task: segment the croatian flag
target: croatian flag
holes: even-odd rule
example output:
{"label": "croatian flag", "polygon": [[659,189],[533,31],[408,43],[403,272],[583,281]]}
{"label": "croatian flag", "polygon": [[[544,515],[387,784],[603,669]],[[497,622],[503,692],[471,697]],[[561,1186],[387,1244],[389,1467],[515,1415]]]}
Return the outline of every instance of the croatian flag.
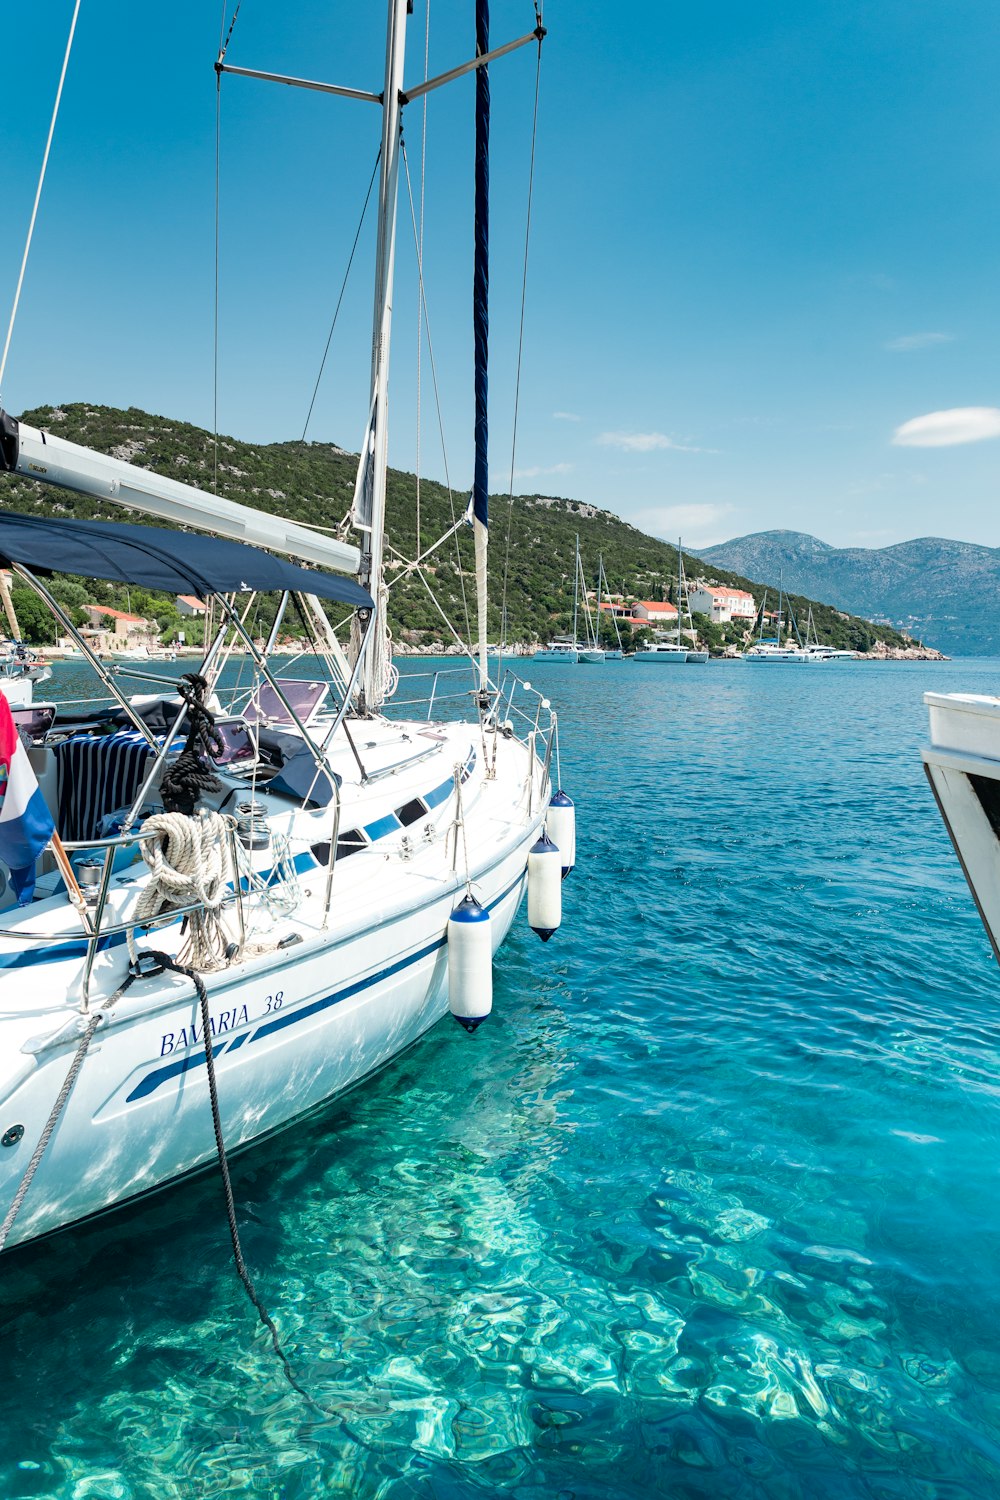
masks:
{"label": "croatian flag", "polygon": [[35,882],[35,862],[54,833],[54,825],[36,779],[25,748],[21,742],[5,695],[0,691],[0,860],[8,866],[19,905],[26,905],[32,898]]}

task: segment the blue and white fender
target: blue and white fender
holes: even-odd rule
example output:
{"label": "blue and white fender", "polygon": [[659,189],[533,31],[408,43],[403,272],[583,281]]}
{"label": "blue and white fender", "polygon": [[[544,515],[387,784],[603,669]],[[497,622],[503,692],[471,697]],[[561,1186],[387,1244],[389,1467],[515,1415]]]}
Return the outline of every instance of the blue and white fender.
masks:
{"label": "blue and white fender", "polygon": [[563,880],[575,866],[576,843],[575,824],[575,805],[569,796],[560,789],[552,794],[546,821],[546,834],[557,846],[562,856],[561,871]]}
{"label": "blue and white fender", "polygon": [[561,924],[561,891],[563,856],[555,844],[543,833],[529,851],[527,866],[528,878],[528,923],[543,941],[547,941]]}
{"label": "blue and white fender", "polygon": [[492,1008],[492,940],[490,914],[468,893],[452,913],[447,926],[448,949],[449,1005],[452,1015],[469,1032],[473,1032],[490,1013]]}

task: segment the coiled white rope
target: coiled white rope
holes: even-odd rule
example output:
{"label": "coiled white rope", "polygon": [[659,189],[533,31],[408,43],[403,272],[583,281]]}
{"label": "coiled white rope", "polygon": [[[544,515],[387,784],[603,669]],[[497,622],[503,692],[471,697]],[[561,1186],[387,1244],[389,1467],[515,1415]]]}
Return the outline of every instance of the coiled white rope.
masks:
{"label": "coiled white rope", "polygon": [[[137,901],[133,920],[135,928],[145,926],[172,910],[192,905],[198,908],[187,916],[189,937],[178,958],[200,972],[224,965],[230,938],[220,914],[231,876],[227,820],[218,812],[203,810],[192,817],[176,812],[158,813],[147,819],[140,831],[140,849],[150,869],[150,880]],[[128,949],[133,961],[137,955],[134,929],[128,932]]]}

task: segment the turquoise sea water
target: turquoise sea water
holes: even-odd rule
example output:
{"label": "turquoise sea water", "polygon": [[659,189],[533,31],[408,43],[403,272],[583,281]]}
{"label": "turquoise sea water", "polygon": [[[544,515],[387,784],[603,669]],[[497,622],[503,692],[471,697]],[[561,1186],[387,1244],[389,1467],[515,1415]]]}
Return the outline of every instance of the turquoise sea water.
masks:
{"label": "turquoise sea water", "polygon": [[520,919],[497,964],[494,1018],[471,1039],[449,1021],[355,1095],[233,1164],[244,1251],[301,1382],[331,1416],[321,1416],[289,1388],[234,1274],[218,1179],[212,1175],[137,1210],[0,1261],[0,1496],[98,1500],[235,1495],[558,1499],[655,1496],[825,1500],[994,1496],[1000,1487],[1000,977],[922,773],[923,689],[995,691],[1000,663],[827,665],[805,670],[720,665],[659,672],[630,664],[524,669],[562,710],[563,782],[579,806],[579,865],[565,887],[564,928],[544,947]]}

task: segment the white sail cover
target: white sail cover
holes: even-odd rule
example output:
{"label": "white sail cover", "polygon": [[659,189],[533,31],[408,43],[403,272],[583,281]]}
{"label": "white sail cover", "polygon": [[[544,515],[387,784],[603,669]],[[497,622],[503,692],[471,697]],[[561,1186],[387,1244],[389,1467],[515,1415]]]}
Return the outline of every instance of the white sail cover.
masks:
{"label": "white sail cover", "polygon": [[344,573],[357,573],[360,559],[359,549],[307,526],[249,507],[86,448],[18,422],[15,473],[123,506],[128,509],[191,528],[276,551],[302,561]]}

